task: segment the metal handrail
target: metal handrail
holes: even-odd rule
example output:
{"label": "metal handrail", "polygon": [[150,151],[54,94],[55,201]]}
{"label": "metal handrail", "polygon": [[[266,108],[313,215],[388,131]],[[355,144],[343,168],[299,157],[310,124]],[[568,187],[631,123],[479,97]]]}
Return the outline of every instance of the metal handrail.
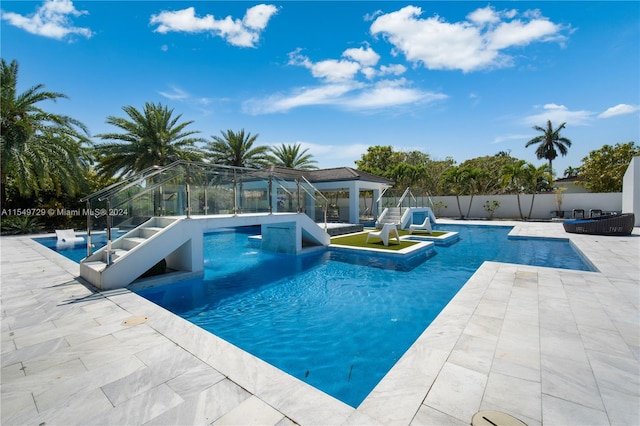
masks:
{"label": "metal handrail", "polygon": [[[327,229],[327,215],[329,200],[312,184],[303,176],[300,177],[322,198],[325,200],[323,211],[324,225],[324,229],[326,233]],[[317,201],[317,197],[316,197],[312,194],[309,193],[303,185],[303,190],[308,194],[315,200],[313,201]]]}
{"label": "metal handrail", "polygon": [[[323,195],[321,191],[320,191],[303,176],[301,176],[301,179],[305,181],[314,191],[328,203],[328,199]],[[315,200],[313,201],[317,200],[317,197],[310,193],[303,187],[303,189]]]}
{"label": "metal handrail", "polygon": [[[403,202],[405,197],[406,197],[409,192],[410,194],[410,187],[407,187],[402,196],[401,196],[399,201],[396,207],[401,207],[402,203]],[[411,195],[413,196],[412,193]]]}
{"label": "metal handrail", "polygon": [[139,179],[139,176],[146,173],[151,170],[159,168],[157,166],[152,166],[139,172],[134,175],[124,178],[120,181],[112,184],[100,190],[86,196],[80,199],[80,202],[86,202],[101,196],[102,194],[106,193],[119,186],[125,184],[130,181],[135,179]]}
{"label": "metal handrail", "polygon": [[381,193],[379,197],[376,201],[376,203],[380,203],[382,199],[382,198],[388,189],[392,187],[385,187],[381,192]]}

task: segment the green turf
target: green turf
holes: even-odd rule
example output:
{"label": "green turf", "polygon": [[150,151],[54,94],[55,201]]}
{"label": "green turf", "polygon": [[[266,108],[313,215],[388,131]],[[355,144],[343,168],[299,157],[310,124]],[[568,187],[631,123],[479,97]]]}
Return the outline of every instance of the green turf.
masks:
{"label": "green turf", "polygon": [[[395,239],[389,239],[389,245],[385,246],[379,238],[371,238],[368,244],[366,241],[368,232],[363,233],[344,235],[331,238],[331,243],[348,246],[366,248],[374,248],[390,250],[401,250],[418,243],[414,241],[401,241],[399,245]],[[434,231],[430,234],[425,231],[414,231],[413,235],[419,235],[437,237],[448,233],[446,232],[438,231]],[[409,235],[409,231],[405,230],[399,230],[400,236]]]}
{"label": "green turf", "polygon": [[399,245],[395,238],[389,240],[389,245],[385,246],[379,238],[372,237],[367,244],[366,240],[368,233],[362,233],[360,234],[351,234],[344,236],[339,236],[331,238],[331,243],[336,244],[355,247],[384,249],[389,250],[400,250],[411,246],[418,243],[417,242],[401,241]]}

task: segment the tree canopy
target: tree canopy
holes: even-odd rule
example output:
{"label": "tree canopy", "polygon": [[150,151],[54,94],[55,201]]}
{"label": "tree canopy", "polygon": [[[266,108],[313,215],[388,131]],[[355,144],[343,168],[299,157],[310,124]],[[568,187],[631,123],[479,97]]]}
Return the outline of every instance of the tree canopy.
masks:
{"label": "tree canopy", "polygon": [[278,147],[271,147],[269,151],[273,154],[270,159],[273,164],[279,166],[297,169],[309,170],[310,169],[318,169],[315,165],[316,161],[312,159],[312,154],[307,154],[308,148],[301,151],[301,144],[289,145],[283,144]]}
{"label": "tree canopy", "polygon": [[132,106],[126,106],[122,108],[129,118],[124,118],[112,116],[107,117],[106,122],[122,130],[120,133],[108,133],[97,135],[101,139],[115,141],[97,145],[96,150],[98,157],[98,172],[107,177],[119,175],[131,175],[155,165],[161,166],[166,165],[178,160],[197,161],[202,158],[202,152],[194,145],[198,142],[205,142],[202,138],[194,137],[199,131],[186,129],[193,121],[179,122],[182,114],[174,115],[174,110],[160,104],[145,103],[144,109],[140,111]]}
{"label": "tree canopy", "polygon": [[443,173],[456,163],[451,157],[443,160],[432,160],[428,154],[416,150],[405,152],[395,151],[392,146],[369,146],[367,153],[363,154],[360,160],[356,160],[356,167],[360,170],[393,180],[396,188],[403,189],[407,187],[420,188],[433,195],[437,193],[441,184]]}
{"label": "tree canopy", "polygon": [[518,159],[513,157],[507,153],[501,152],[495,155],[478,157],[466,160],[460,164],[460,167],[476,169],[481,172],[477,177],[476,182],[478,193],[490,195],[503,193],[505,190],[501,180],[501,171],[504,166],[516,163]]}
{"label": "tree canopy", "polygon": [[553,175],[552,161],[558,156],[557,149],[563,157],[568,153],[568,147],[571,147],[572,143],[569,139],[560,135],[560,131],[564,129],[566,125],[566,122],[562,123],[558,128],[554,129],[550,120],[547,120],[547,127],[533,126],[533,129],[542,133],[541,135],[535,137],[526,143],[525,147],[538,144],[535,152],[538,159],[546,159],[549,163],[549,169]]}
{"label": "tree canopy", "polygon": [[629,142],[625,143],[619,143],[614,146],[605,144],[602,148],[590,152],[588,156],[582,159],[582,165],[578,168],[580,182],[588,189],[593,192],[618,192],[622,191],[623,178],[627,168],[633,157],[640,155],[640,147],[635,146],[634,142]]}
{"label": "tree canopy", "polygon": [[241,129],[238,133],[231,130],[221,131],[222,137],[218,136],[213,136],[211,141],[207,146],[210,156],[211,161],[216,164],[226,165],[240,167],[258,168],[268,164],[268,154],[269,148],[266,146],[253,146],[259,135],[257,134],[245,133],[245,129]]}
{"label": "tree canopy", "polygon": [[2,58],[0,65],[1,91],[0,118],[1,198],[3,202],[7,201],[7,186],[15,188],[20,196],[27,196],[42,190],[53,190],[59,193],[63,190],[71,194],[79,193],[87,187],[85,175],[89,158],[88,146],[90,142],[88,130],[82,123],[68,116],[50,113],[41,108],[39,104],[44,101],[67,98],[63,93],[44,91],[44,84],[38,84],[21,93],[17,93],[18,74],[19,66],[15,60],[9,64]]}

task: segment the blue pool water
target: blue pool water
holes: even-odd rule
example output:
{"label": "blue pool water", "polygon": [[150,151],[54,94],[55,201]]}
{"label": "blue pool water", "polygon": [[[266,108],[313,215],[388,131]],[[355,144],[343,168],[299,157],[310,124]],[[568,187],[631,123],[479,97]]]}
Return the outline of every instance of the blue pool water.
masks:
{"label": "blue pool water", "polygon": [[436,254],[417,266],[393,268],[393,262],[381,262],[379,257],[364,259],[362,254],[325,251],[296,256],[263,252],[248,243],[247,233],[222,232],[205,235],[205,274],[203,278],[141,290],[139,294],[281,369],[354,407],[361,402],[485,260],[583,270],[593,270],[566,241],[531,239],[507,239],[511,227],[438,225],[436,229],[458,231],[461,239],[452,245],[435,247]]}
{"label": "blue pool water", "polygon": [[[51,237],[35,238],[34,240],[47,247],[78,263],[87,256],[87,249],[86,234],[77,234],[85,239],[84,241],[72,243],[59,243],[56,237]],[[90,235],[94,251],[106,245],[107,241],[105,232]],[[117,233],[112,233],[112,241],[124,234],[127,231],[121,231]]]}

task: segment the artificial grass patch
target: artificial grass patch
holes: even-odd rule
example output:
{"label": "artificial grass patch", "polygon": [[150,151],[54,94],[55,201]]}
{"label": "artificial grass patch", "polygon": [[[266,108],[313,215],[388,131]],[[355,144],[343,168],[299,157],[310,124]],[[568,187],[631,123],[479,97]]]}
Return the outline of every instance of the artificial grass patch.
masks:
{"label": "artificial grass patch", "polygon": [[[372,238],[368,244],[366,241],[368,232],[363,233],[344,235],[333,237],[331,239],[331,244],[336,244],[355,247],[384,249],[398,251],[418,243],[415,241],[411,241],[401,240],[399,245],[395,239],[389,239],[389,245],[385,247],[381,240],[377,238]],[[438,237],[449,233],[445,231],[434,231],[430,233],[426,232],[427,231],[415,230],[412,235],[422,236]],[[399,230],[399,236],[405,236],[410,235],[409,230]]]}
{"label": "artificial grass patch", "polygon": [[400,244],[394,239],[389,241],[389,245],[385,247],[381,240],[377,238],[373,238],[367,243],[366,241],[368,233],[353,234],[342,236],[338,236],[331,238],[331,243],[348,246],[366,248],[372,248],[390,250],[398,251],[418,243],[416,242],[400,240]]}

